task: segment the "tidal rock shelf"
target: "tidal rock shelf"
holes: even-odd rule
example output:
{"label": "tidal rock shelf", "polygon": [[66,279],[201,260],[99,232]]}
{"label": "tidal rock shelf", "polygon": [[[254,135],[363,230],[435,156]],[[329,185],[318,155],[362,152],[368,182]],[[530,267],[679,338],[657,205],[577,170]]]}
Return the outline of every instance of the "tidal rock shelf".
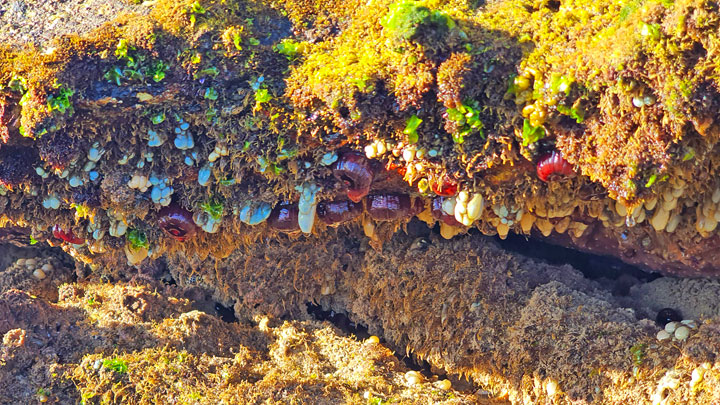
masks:
{"label": "tidal rock shelf", "polygon": [[[48,243],[60,247],[76,261],[75,279],[63,278],[66,259],[14,262],[5,275],[8,285],[38,292],[39,300],[54,300],[59,284],[95,279],[120,283],[137,276],[150,283],[170,279],[183,289],[199,289],[234,311],[237,319],[251,323],[260,318],[307,320],[307,302],[349,314],[397,351],[403,349],[449,373],[466,375],[495,396],[517,402],[716,402],[715,317],[713,279],[719,276],[720,166],[718,109],[720,4],[713,1],[595,1],[500,0],[491,2],[426,0],[328,1],[135,0],[102,2],[77,0],[44,2],[20,1],[0,6],[0,236],[0,241],[22,246]],[[623,298],[569,266],[555,266],[506,252],[487,237],[519,235],[614,258],[667,277],[625,283]],[[657,339],[659,328],[652,320],[662,307],[678,307],[695,326],[681,340]],[[11,346],[23,341],[25,325],[4,330]]]}

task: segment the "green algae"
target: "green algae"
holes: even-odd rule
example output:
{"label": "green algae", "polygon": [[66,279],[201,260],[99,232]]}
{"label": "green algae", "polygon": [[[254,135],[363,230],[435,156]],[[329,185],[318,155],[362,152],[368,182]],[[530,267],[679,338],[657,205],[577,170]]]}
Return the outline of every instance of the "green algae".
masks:
{"label": "green algae", "polygon": [[135,250],[143,248],[149,248],[149,243],[147,237],[142,231],[136,229],[128,230],[127,236],[127,240],[131,248]]}

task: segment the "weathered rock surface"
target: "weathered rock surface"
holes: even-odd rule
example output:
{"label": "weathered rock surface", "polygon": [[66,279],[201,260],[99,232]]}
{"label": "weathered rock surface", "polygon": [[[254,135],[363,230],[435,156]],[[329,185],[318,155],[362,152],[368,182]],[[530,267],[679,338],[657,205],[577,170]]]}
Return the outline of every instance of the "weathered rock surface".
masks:
{"label": "weathered rock surface", "polygon": [[[697,0],[633,3],[603,0],[594,3],[509,0],[478,4],[464,1],[280,2],[173,0],[100,3],[80,0],[65,2],[16,1],[0,8],[0,184],[1,239],[23,245],[23,239],[57,244],[97,274],[122,279],[139,268],[149,278],[161,277],[165,264],[181,286],[199,284],[248,319],[250,314],[301,317],[308,301],[347,311],[401,349],[405,345],[440,368],[466,375],[515,401],[551,401],[554,394],[578,401],[622,402],[637,396],[655,401],[657,384],[668,384],[702,366],[705,373],[714,368],[714,351],[688,343],[677,353],[663,345],[650,357],[653,328],[572,270],[524,264],[478,238],[431,244],[432,255],[421,253],[396,233],[417,218],[437,228],[443,238],[459,237],[474,228],[487,235],[525,234],[584,250],[613,256],[669,276],[718,277],[720,256],[715,253],[720,219],[718,95],[718,2]],[[713,402],[712,392],[691,384],[667,398]],[[49,282],[24,284],[26,270],[5,274],[8,283],[46,293],[55,287]],[[698,336],[713,344],[711,321],[698,327]],[[677,368],[660,383],[661,369]]]}

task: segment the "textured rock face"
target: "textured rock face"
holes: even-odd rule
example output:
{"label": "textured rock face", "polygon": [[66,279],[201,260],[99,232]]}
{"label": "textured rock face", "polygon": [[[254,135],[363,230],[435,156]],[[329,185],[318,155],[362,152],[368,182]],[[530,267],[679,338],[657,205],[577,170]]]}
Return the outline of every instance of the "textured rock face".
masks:
{"label": "textured rock face", "polygon": [[20,291],[11,289],[0,293],[0,309],[5,316],[0,321],[0,380],[3,384],[0,399],[5,403],[53,402],[72,403],[82,400],[89,403],[145,403],[173,401],[241,404],[252,400],[260,402],[296,401],[303,403],[357,403],[373,399],[407,403],[473,404],[478,397],[451,389],[448,381],[426,378],[402,366],[390,350],[378,342],[362,342],[342,335],[338,329],[313,321],[281,321],[261,317],[256,325],[223,322],[218,318],[192,308],[199,303],[183,297],[183,291],[158,284],[123,284],[85,283],[64,285],[60,290],[60,300],[54,304]]}

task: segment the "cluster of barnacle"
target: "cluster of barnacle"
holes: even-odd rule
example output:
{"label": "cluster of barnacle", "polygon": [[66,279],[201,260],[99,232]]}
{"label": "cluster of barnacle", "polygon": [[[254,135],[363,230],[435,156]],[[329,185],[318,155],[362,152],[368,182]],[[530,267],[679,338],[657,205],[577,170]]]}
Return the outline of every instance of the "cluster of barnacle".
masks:
{"label": "cluster of barnacle", "polygon": [[707,238],[711,233],[715,231],[720,221],[720,187],[716,187],[716,188],[707,193],[704,198],[697,203],[695,212],[696,214],[695,228],[699,234]]}
{"label": "cluster of barnacle", "polygon": [[[404,221],[425,210],[425,201],[407,194],[384,192],[370,192],[376,169],[364,155],[358,152],[346,151],[339,156],[334,152],[329,152],[322,156],[320,165],[329,165],[335,178],[346,187],[347,198],[320,201],[321,185],[307,181],[296,187],[297,201],[282,201],[274,205],[263,201],[247,201],[231,206],[233,215],[242,223],[253,226],[266,222],[269,228],[277,231],[311,233],[316,219],[330,227],[356,219],[366,213],[365,230],[371,235],[374,228],[370,221]],[[198,209],[193,213],[172,201],[173,190],[170,185],[171,180],[153,172],[148,174],[142,172],[136,163],[124,185],[129,189],[149,195],[149,200],[162,209],[157,212],[157,226],[169,237],[182,242],[189,240],[201,230],[208,233],[217,233],[226,211],[223,204],[211,198],[200,204]],[[102,240],[106,233],[112,237],[125,237],[124,248],[129,264],[136,264],[154,252],[144,233],[134,226],[135,216],[112,209],[90,213],[85,212],[79,216],[93,219],[87,224],[88,239],[77,233],[81,228],[64,228],[57,224],[53,229],[53,237],[67,243],[69,248],[78,250],[85,244],[90,252],[99,253],[106,251]],[[462,225],[468,226],[477,219],[483,208],[483,198],[478,194],[472,196],[462,190],[456,197],[437,197],[447,199],[442,212],[432,212],[439,217],[454,215]],[[58,210],[63,204],[62,198],[55,192],[44,197],[43,206]],[[95,142],[87,154],[89,162],[96,163],[105,155],[104,150]],[[213,151],[215,160],[228,154],[227,147],[221,146]],[[437,191],[455,195],[457,187],[440,187]],[[120,159],[126,164],[130,163],[134,157],[126,154]],[[200,168],[197,184],[207,183]],[[63,172],[71,173],[78,163],[71,163]],[[58,177],[67,181],[69,175],[59,172]],[[138,161],[146,161],[146,152]],[[95,180],[82,177],[83,182]],[[68,183],[71,189],[79,187]],[[77,210],[87,210],[78,206]]]}
{"label": "cluster of barnacle", "polygon": [[[672,177],[666,182],[658,185],[656,195],[648,198],[642,203],[631,209],[618,202],[613,205],[618,217],[624,217],[625,221],[618,220],[614,222],[605,223],[606,226],[633,226],[647,220],[650,225],[658,232],[663,231],[669,233],[675,232],[683,222],[689,227],[693,227],[700,236],[707,238],[715,232],[720,221],[720,187],[714,187],[699,196],[686,197],[688,185],[682,178]],[[692,213],[694,208],[694,220]]]}
{"label": "cluster of barnacle", "polygon": [[[570,222],[570,216],[578,205],[573,196],[568,193],[556,199],[553,193],[537,198],[524,201],[520,203],[499,201],[492,203],[485,201],[480,193],[474,193],[469,190],[460,190],[463,185],[445,175],[435,176],[429,168],[433,164],[427,161],[439,155],[436,149],[428,151],[415,145],[405,145],[401,142],[393,146],[385,141],[377,140],[364,148],[368,158],[379,157],[391,151],[389,167],[399,167],[399,171],[410,184],[417,184],[418,192],[427,196],[433,193],[437,195],[430,203],[430,217],[422,217],[428,222],[439,221],[442,235],[448,239],[461,232],[463,228],[472,226],[476,220],[481,219],[490,224],[502,238],[506,237],[510,230],[519,228],[525,233],[529,233],[534,225],[546,236],[554,230],[563,234],[569,228],[578,238],[588,226],[581,222]],[[537,177],[544,182],[550,182],[575,175],[574,167],[564,159],[559,151],[553,150],[539,157],[537,161]],[[486,206],[492,209],[483,217],[483,211]],[[424,177],[419,177],[419,173],[423,173]],[[398,163],[393,161],[393,155]]]}
{"label": "cluster of barnacle", "polygon": [[[673,177],[668,182],[658,186],[658,191],[656,195],[646,198],[643,202],[631,207],[621,202],[607,199],[604,211],[589,211],[590,216],[599,219],[605,227],[632,227],[646,221],[657,231],[664,231],[670,233],[675,232],[682,219],[681,213],[685,204],[679,204],[685,192],[687,185],[681,178]],[[697,231],[702,233],[706,232],[704,226],[708,226],[708,232],[712,231],[717,225],[714,215],[716,205],[713,201],[713,196],[708,196],[705,201],[710,204],[698,205],[698,222]],[[720,203],[720,190],[714,196]],[[693,204],[688,198],[687,203]],[[703,212],[709,215],[704,216]]]}
{"label": "cluster of barnacle", "polygon": [[25,273],[26,274],[31,275],[38,280],[42,280],[52,275],[56,268],[60,266],[56,259],[49,257],[34,257],[32,258],[21,258],[16,260],[13,266],[19,274]]}
{"label": "cluster of barnacle", "polygon": [[[685,208],[695,208],[694,228],[702,237],[708,237],[715,231],[720,220],[720,189],[707,192],[697,201],[693,198],[682,198],[687,189],[686,182],[676,176],[669,179],[667,183],[657,185],[654,194],[635,204],[631,204],[606,198],[600,202],[588,205],[586,215],[602,222],[605,227],[616,228],[633,227],[646,221],[656,231],[675,232],[682,221],[683,215],[690,214]],[[579,99],[574,100],[570,97],[574,82],[572,78],[563,76],[544,78],[535,69],[527,68],[515,78],[511,88],[516,104],[521,105],[525,124],[520,135],[523,139],[523,146],[529,146],[530,154],[537,156],[539,141],[547,135],[546,126],[552,124],[558,116],[565,115],[582,123],[584,116]],[[576,225],[569,218],[579,204],[557,204],[552,201],[531,201],[526,208],[533,214],[523,216],[520,220],[522,230],[527,233],[534,224],[546,237],[554,231],[563,232],[569,228],[578,237],[587,226],[580,223]],[[546,182],[553,175],[573,175],[573,166],[566,161],[557,150],[539,156],[536,175]],[[632,94],[632,105],[638,108],[652,105],[657,101],[649,91],[635,90]]]}
{"label": "cluster of barnacle", "polygon": [[[144,164],[152,162],[153,152],[144,152],[136,159],[133,153],[125,153],[117,164],[134,166],[125,183],[128,189],[148,194],[148,199],[160,209],[156,216],[158,226],[168,237],[181,241],[187,241],[199,232],[214,233],[219,231],[224,215],[231,212],[242,223],[253,226],[266,222],[269,228],[277,231],[311,233],[316,219],[329,227],[361,218],[366,234],[373,237],[375,229],[374,221],[404,221],[416,215],[429,223],[439,222],[442,236],[450,238],[481,221],[491,226],[503,238],[513,229],[529,233],[534,226],[547,236],[554,231],[561,233],[568,231],[579,237],[588,226],[582,222],[570,220],[578,205],[578,200],[568,193],[556,196],[553,192],[523,202],[511,201],[488,201],[476,190],[463,189],[464,185],[443,176],[418,178],[407,173],[428,173],[424,166],[437,154],[414,145],[390,145],[383,141],[376,141],[365,147],[364,153],[351,151],[326,153],[317,161],[321,165],[330,167],[335,178],[346,187],[347,198],[322,200],[318,196],[322,188],[318,183],[306,181],[296,187],[296,200],[275,203],[257,200],[248,200],[230,205],[226,211],[224,205],[211,199],[201,203],[193,213],[173,201],[174,191],[171,178],[157,173],[157,164],[149,171]],[[376,169],[369,158],[382,156],[388,152],[388,158],[403,164],[406,179],[412,176],[423,198],[407,194],[371,191]],[[129,232],[138,232],[134,216],[120,213],[111,209],[87,225],[89,251],[96,253],[106,251],[101,240],[106,232],[115,238],[124,237],[129,241]],[[87,162],[80,158],[54,173],[74,188],[97,181],[99,177],[90,175],[104,156],[112,156],[96,141],[85,154]],[[546,181],[571,174],[573,169],[556,151],[540,159],[537,167],[538,177]],[[187,139],[194,139],[189,125],[180,119],[175,129],[187,165],[202,166],[199,145],[188,149]],[[197,170],[197,185],[209,186],[213,165],[231,152],[226,144],[218,142],[208,156],[208,162]],[[125,252],[130,263],[137,263],[155,252],[143,244],[125,242]],[[57,226],[53,233],[55,237],[79,248],[85,239]],[[44,208],[57,209],[63,204],[58,193],[50,193],[42,199]],[[592,208],[587,212],[598,212],[597,218],[614,221],[615,217],[605,213],[603,209]],[[46,177],[53,171],[38,167],[37,173]],[[80,186],[70,181],[75,177],[80,178]],[[641,222],[646,218],[638,217],[635,222]],[[561,191],[568,191],[561,187],[554,188]],[[83,165],[80,172],[74,169]]]}
{"label": "cluster of barnacle", "polygon": [[[136,156],[134,152],[126,152],[116,163],[121,166],[134,166],[124,182],[127,188],[148,194],[146,198],[161,210],[157,213],[157,227],[170,237],[179,241],[187,241],[200,231],[215,233],[219,231],[224,215],[231,212],[240,222],[252,226],[267,222],[268,227],[277,231],[311,233],[316,219],[331,227],[361,218],[367,235],[371,236],[375,233],[372,221],[404,221],[416,215],[427,222],[439,222],[441,234],[448,239],[480,221],[486,226],[491,226],[503,239],[512,229],[528,233],[535,227],[547,237],[554,231],[580,237],[588,226],[572,217],[582,203],[564,187],[556,187],[558,194],[549,193],[522,201],[489,201],[479,192],[442,175],[436,175],[428,168],[442,152],[435,149],[426,149],[415,144],[391,144],[383,140],[376,140],[364,147],[364,153],[347,151],[338,156],[337,152],[328,152],[317,162],[321,166],[330,166],[335,177],[347,187],[347,198],[323,200],[318,196],[324,187],[312,181],[305,181],[296,187],[296,200],[275,203],[257,200],[247,200],[225,207],[211,198],[201,203],[193,213],[178,204],[172,177],[159,172],[158,165],[152,163],[157,154],[148,149]],[[678,185],[629,210],[623,204],[608,199],[585,205],[589,216],[599,219],[607,226],[632,226],[647,220],[657,229],[674,230],[679,221],[679,212],[672,213],[684,188],[678,178],[666,184]],[[197,145],[189,123],[176,116],[177,124],[172,128],[175,138],[172,146],[182,152],[181,160],[189,167],[197,167],[197,185],[210,186],[214,166],[220,158],[230,156],[230,148],[222,141],[217,142],[203,166],[201,155],[203,145]],[[95,141],[86,152],[62,168],[35,167],[35,172],[44,179],[54,174],[75,189],[101,180],[97,166],[107,154],[104,145]],[[109,211],[87,225],[89,251],[97,253],[106,250],[101,242],[107,228],[109,236],[130,239],[130,232],[140,232],[132,226],[136,217]],[[403,170],[398,170],[425,198],[399,193],[371,192],[375,168],[370,159],[384,157]],[[573,175],[573,167],[555,150],[540,157],[537,164],[537,177],[550,183],[558,177]],[[715,217],[720,196],[720,190],[698,205],[698,231],[711,233],[717,224]],[[125,251],[130,263],[137,263],[155,252],[144,244],[125,242]],[[164,145],[171,135],[153,127],[146,138],[148,148],[158,148]],[[82,245],[86,239],[76,236],[71,230],[55,227],[54,236],[72,245]],[[43,206],[48,209],[59,209],[62,205],[62,196],[55,192],[43,196]]]}
{"label": "cluster of barnacle", "polygon": [[[349,222],[367,213],[362,222],[367,236],[374,236],[375,226],[372,221],[404,221],[416,215],[428,222],[440,222],[441,234],[448,239],[481,219],[491,224],[503,238],[513,228],[520,224],[525,232],[528,222],[531,227],[535,217],[519,204],[493,204],[490,211],[482,218],[487,203],[480,193],[460,189],[460,185],[447,178],[428,179],[427,197],[430,189],[437,195],[429,200],[401,193],[371,192],[376,169],[367,157],[368,147],[364,154],[347,150],[339,156],[334,152],[327,152],[320,160],[320,165],[330,165],[335,178],[345,186],[347,198],[321,201],[318,197],[320,186],[313,182],[305,182],[296,187],[297,201],[282,201],[274,205],[264,201],[248,201],[232,206],[232,213],[240,222],[253,226],[266,222],[269,228],[277,231],[311,233],[316,218],[328,226]],[[223,204],[211,199],[201,203],[194,213],[172,202],[173,189],[169,184],[170,180],[154,173],[147,175],[136,171],[125,184],[143,194],[149,191],[151,202],[162,207],[157,214],[157,226],[171,238],[184,242],[201,230],[208,233],[218,233],[225,211]],[[126,236],[125,252],[131,264],[136,264],[154,252],[145,245],[147,241],[130,243],[130,239],[139,239],[137,234],[131,238],[130,232],[140,232],[129,227],[129,218],[112,210],[106,214],[110,236],[119,237]],[[213,160],[199,170],[197,180],[200,186],[208,185],[211,173],[209,164],[228,154],[227,146],[219,143],[211,153]],[[87,226],[87,230],[94,238],[88,246],[91,252],[102,252],[103,218],[98,218]],[[401,150],[393,149],[409,165],[425,155],[416,148],[406,147]],[[56,226],[54,236],[72,245],[81,245],[86,240]],[[104,151],[94,143],[88,156],[92,162],[98,161]],[[61,203],[56,196],[50,196],[43,203],[56,208]],[[548,220],[537,218],[538,227],[542,226]],[[554,225],[558,232],[568,228],[561,225]],[[182,136],[187,137],[187,129],[179,127]],[[124,155],[122,160],[128,162],[133,156]],[[543,209],[535,206],[536,214],[541,214]],[[563,212],[569,216],[573,208]],[[552,216],[553,207],[546,215]],[[140,161],[146,161],[146,152]]]}

